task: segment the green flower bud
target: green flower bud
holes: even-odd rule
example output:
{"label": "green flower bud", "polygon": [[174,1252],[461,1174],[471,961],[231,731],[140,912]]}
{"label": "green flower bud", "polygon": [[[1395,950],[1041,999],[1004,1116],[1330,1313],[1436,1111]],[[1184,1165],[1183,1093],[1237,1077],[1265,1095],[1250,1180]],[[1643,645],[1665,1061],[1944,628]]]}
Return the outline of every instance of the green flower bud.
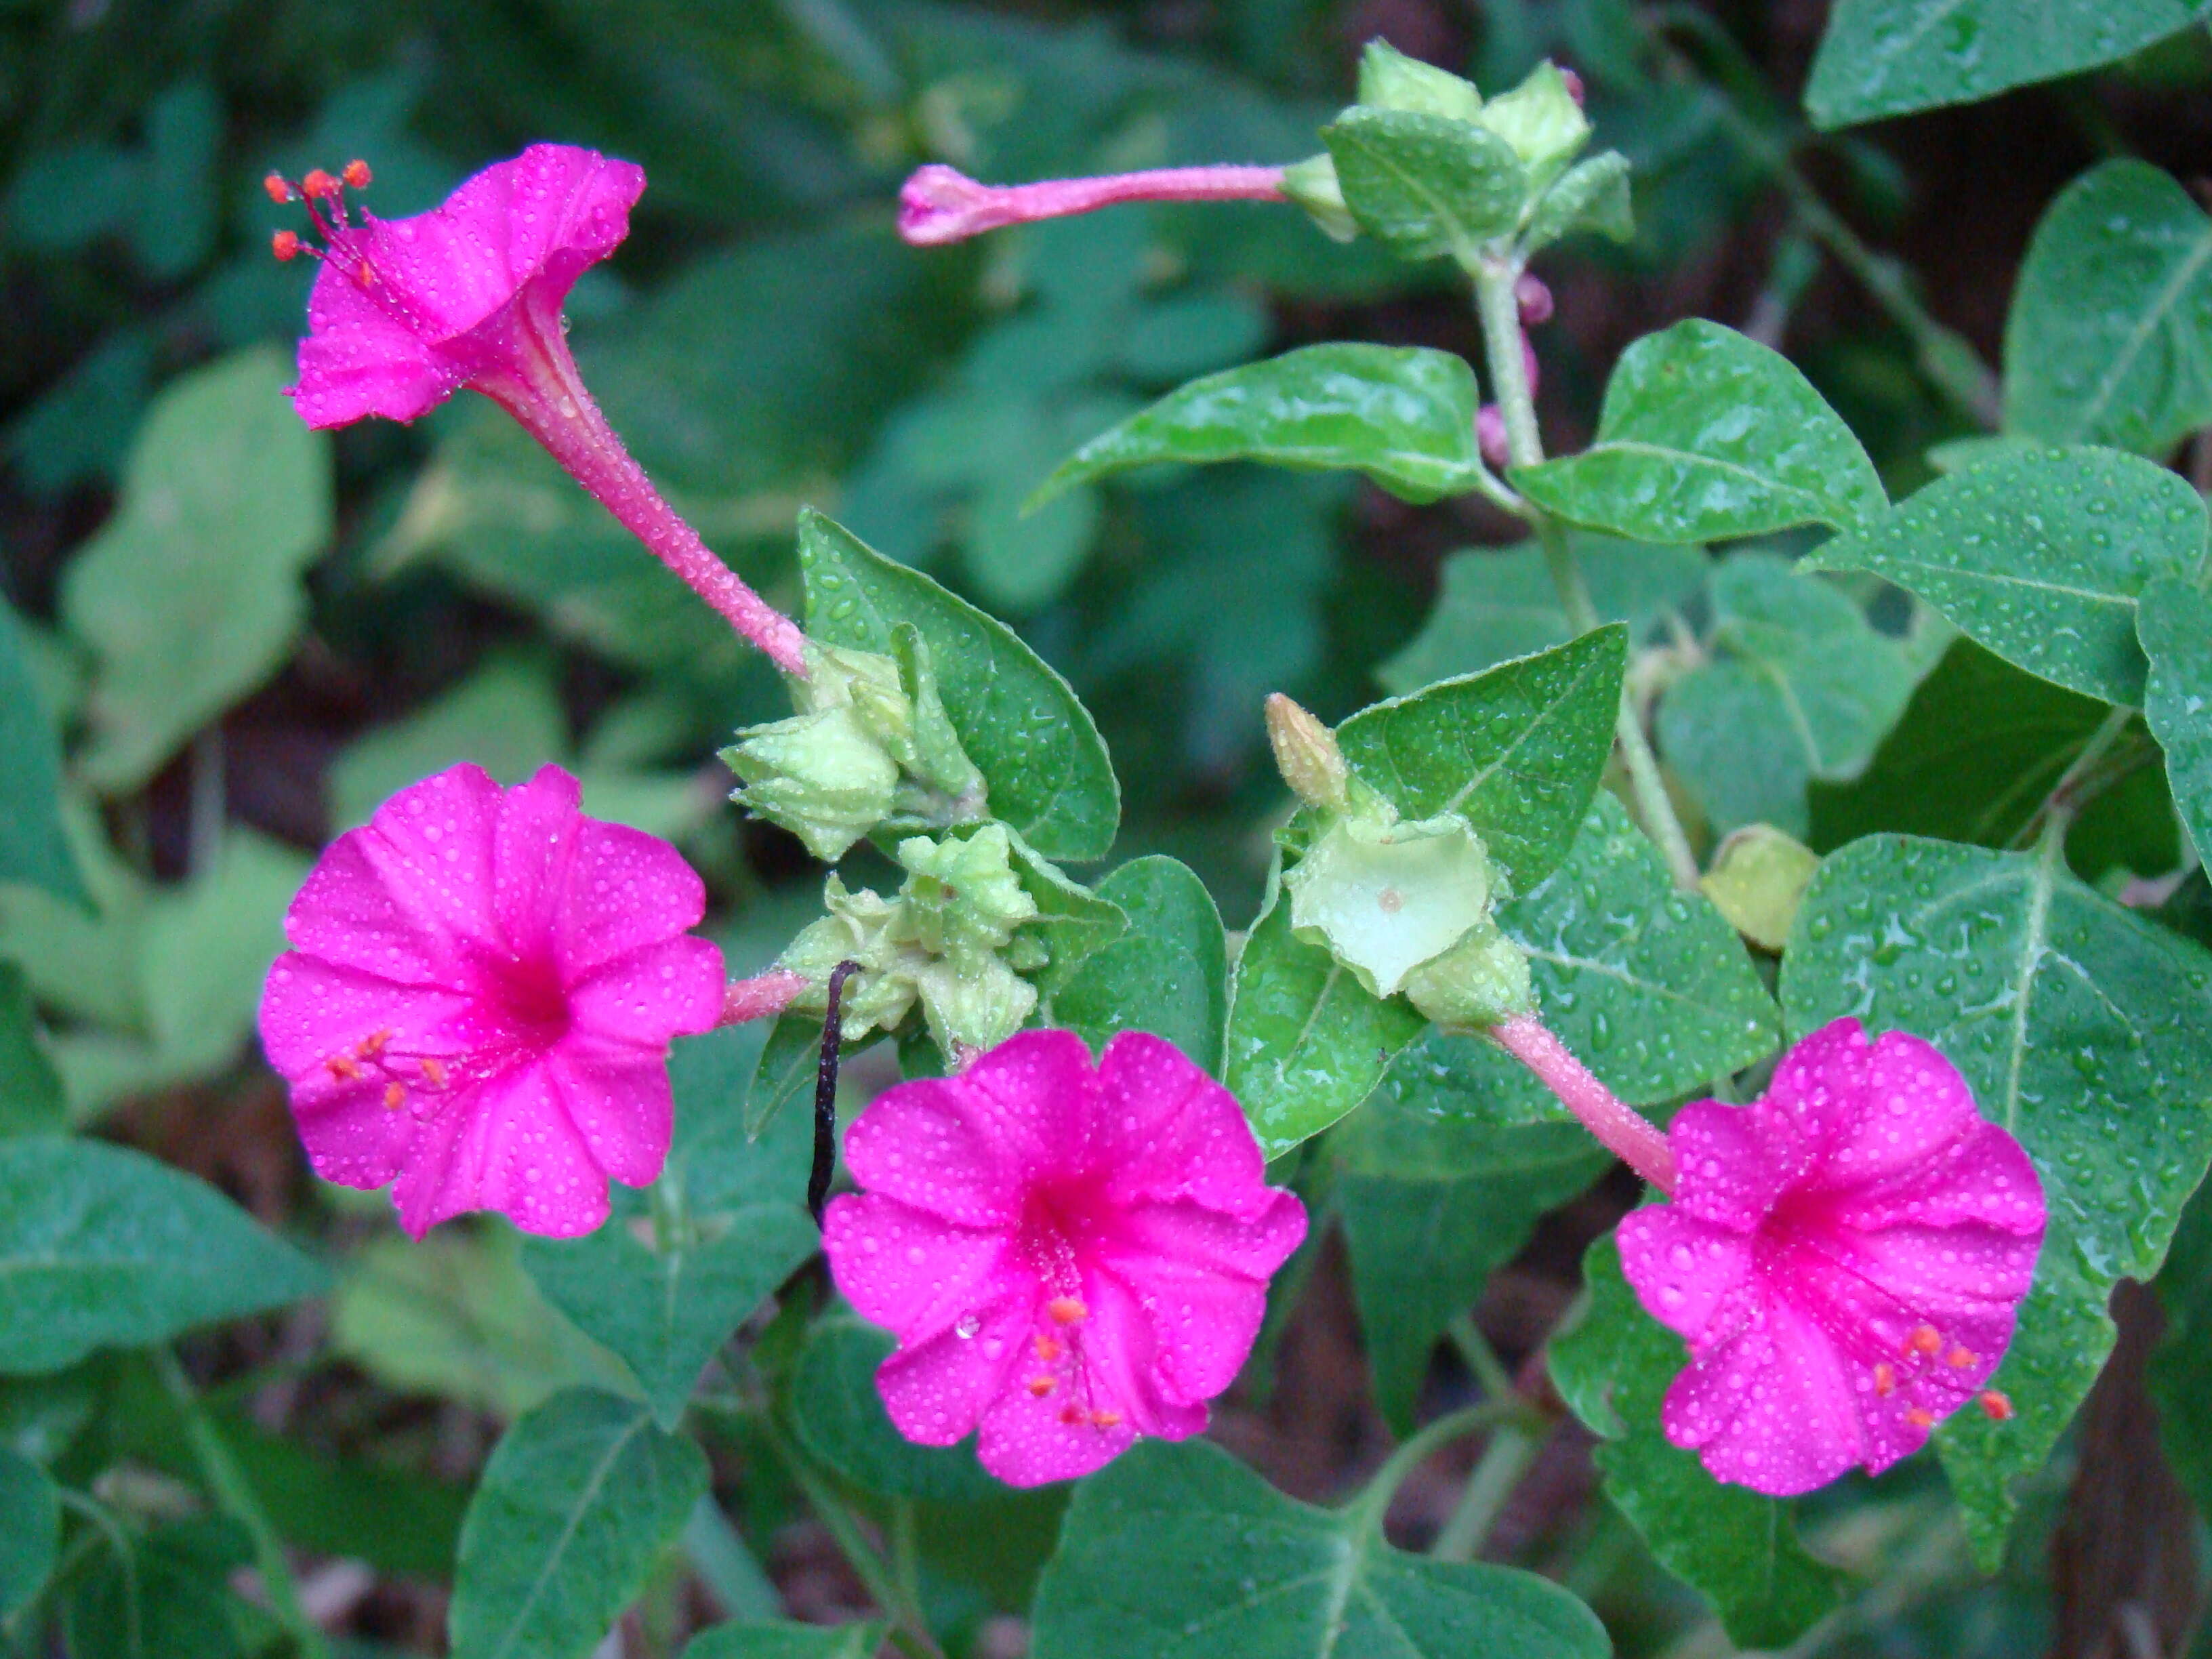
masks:
{"label": "green flower bud", "polygon": [[1404,990],[1414,1007],[1437,1024],[1450,1030],[1474,1031],[1536,1009],[1526,955],[1486,916],[1449,950],[1413,969],[1407,976]]}
{"label": "green flower bud", "polygon": [[1349,805],[1349,770],[1332,731],[1304,708],[1283,694],[1276,693],[1266,699],[1265,718],[1271,746],[1279,773],[1295,794],[1308,805],[1342,811]]}
{"label": "green flower bud", "polygon": [[994,1048],[1020,1029],[1037,1004],[1038,991],[997,957],[986,954],[964,961],[948,959],[933,962],[916,973],[915,980],[930,1034],[949,1061],[957,1066],[965,1053]]}
{"label": "green flower bud", "polygon": [[1528,171],[1531,198],[1549,186],[1587,143],[1593,130],[1558,68],[1548,61],[1540,64],[1517,88],[1492,99],[1474,118],[1510,144]]}
{"label": "green flower bud", "polygon": [[915,943],[933,957],[988,956],[1010,945],[1016,928],[1038,916],[1038,907],[1012,867],[1012,841],[1005,826],[994,822],[963,839],[913,836],[898,843],[897,860],[909,873],[900,896],[907,912],[906,926]]}
{"label": "green flower bud", "polygon": [[1338,242],[1352,242],[1359,234],[1359,225],[1345,202],[1332,157],[1324,153],[1285,167],[1280,186],[1285,198],[1305,210],[1322,232]]}
{"label": "green flower bud", "polygon": [[1338,817],[1282,879],[1291,900],[1293,930],[1304,940],[1324,946],[1377,997],[1396,995],[1414,968],[1446,952],[1489,918],[1493,882],[1490,861],[1479,836],[1455,813],[1415,822],[1395,822],[1386,808]]}
{"label": "green flower bud", "polygon": [[903,1019],[917,997],[915,972],[927,963],[927,957],[898,940],[903,917],[901,907],[867,890],[849,891],[833,871],[825,882],[825,916],[800,931],[781,956],[779,964],[812,981],[812,988],[789,1006],[803,1011],[825,1012],[827,981],[835,968],[846,959],[859,963],[862,971],[848,980],[841,1000],[841,1034],[846,1041],[857,1041],[872,1030],[893,1030]]}
{"label": "green flower bud", "polygon": [[748,730],[738,744],[721,751],[721,757],[743,782],[731,799],[798,835],[814,856],[833,863],[890,813],[901,774],[853,706],[801,714]]}
{"label": "green flower bud", "polygon": [[1736,931],[1761,949],[1778,955],[1783,951],[1802,896],[1820,862],[1818,855],[1784,832],[1766,823],[1753,823],[1734,831],[1721,843],[1711,868],[1700,882],[1701,890]]}
{"label": "green flower bud", "polygon": [[1358,71],[1357,100],[1360,105],[1442,116],[1464,121],[1474,121],[1482,107],[1482,97],[1472,82],[1401,53],[1380,39],[1370,42],[1364,51]]}

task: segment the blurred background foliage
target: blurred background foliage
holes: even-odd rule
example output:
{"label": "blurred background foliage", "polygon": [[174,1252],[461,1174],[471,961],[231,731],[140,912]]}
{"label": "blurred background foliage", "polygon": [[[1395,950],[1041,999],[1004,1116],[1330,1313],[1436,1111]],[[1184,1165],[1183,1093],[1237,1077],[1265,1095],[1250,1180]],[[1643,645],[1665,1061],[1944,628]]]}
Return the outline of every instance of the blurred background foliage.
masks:
{"label": "blurred background foliage", "polygon": [[[280,398],[313,268],[272,261],[263,173],[369,160],[378,214],[419,212],[477,167],[540,138],[594,145],[643,163],[651,179],[629,244],[574,291],[576,349],[613,422],[710,543],[775,601],[793,609],[793,517],[811,503],[1012,621],[1097,711],[1127,794],[1126,852],[1170,851],[1201,872],[1233,927],[1254,912],[1281,792],[1261,743],[1260,698],[1285,690],[1325,716],[1564,636],[1532,556],[1497,551],[1510,526],[1472,496],[1417,509],[1355,481],[1229,467],[1083,484],[1024,518],[1022,501],[1069,449],[1187,377],[1313,341],[1346,337],[1474,351],[1475,324],[1441,275],[1322,240],[1298,214],[1261,206],[1120,211],[916,252],[891,234],[896,183],[933,158],[991,179],[1310,154],[1368,37],[1504,85],[1550,53],[1584,76],[1600,138],[1634,161],[1638,237],[1547,258],[1559,314],[1536,335],[1554,447],[1589,434],[1605,371],[1628,340],[1684,314],[1715,316],[1786,349],[1850,422],[1898,496],[1929,477],[1929,447],[1978,430],[1971,399],[1814,234],[1809,189],[1882,250],[1873,265],[1994,362],[2021,249],[2051,195],[2093,160],[2124,151],[2191,175],[2212,134],[2212,57],[2199,30],[2106,73],[1842,136],[1812,136],[1792,112],[1824,15],[1814,0],[1650,9],[1620,0],[1045,0],[978,7],[865,0],[4,0],[0,27],[0,626],[21,637],[31,683],[0,688],[0,742],[60,741],[78,905],[31,884],[1,888],[0,997],[37,1008],[62,1109],[205,1176],[341,1264],[333,1300],[220,1339],[218,1415],[289,1540],[331,1559],[308,1588],[345,1602],[367,1651],[431,1651],[462,1498],[500,1419],[611,1364],[538,1298],[503,1231],[455,1229],[403,1249],[375,1200],[312,1183],[247,1036],[283,911],[317,848],[399,786],[464,757],[511,781],[553,760],[583,776],[587,809],[676,838],[709,878],[734,971],[762,965],[818,906],[819,875],[793,841],[726,810],[715,745],[783,708],[773,678],[496,410],[462,398],[417,424],[308,434]],[[1808,585],[1763,549],[1719,564],[1589,548],[1600,607],[1633,621],[1672,777],[1705,834],[1764,818],[1827,848],[1877,824],[2002,844],[2102,708],[2015,672],[1864,584]],[[1824,1494],[1807,1534],[1866,1588],[1805,1652],[1997,1656],[2037,1650],[2058,1626],[2049,1561],[2072,1466],[2063,1455],[2046,1474],[1999,1579],[1975,1577],[1934,1471]],[[1584,1440],[1558,1440],[1492,1542],[1593,1599],[1627,1655],[1728,1652],[1717,1625],[1594,1493]],[[1333,1250],[1225,1437],[1291,1492],[1339,1492],[1382,1444]],[[684,1625],[686,1596],[741,1613],[830,1613],[860,1600],[790,1492],[742,1457],[717,1471],[743,1535],[695,1527],[689,1561],[630,1621],[638,1653]],[[1481,1324],[1516,1359],[1565,1305],[1581,1249],[1622,1201],[1601,1188],[1490,1280]],[[929,1588],[985,1652],[1000,1652],[1035,1562],[924,1510]],[[158,1485],[187,1467],[184,1425],[137,1360],[95,1365],[119,1410],[71,1458]],[[2172,814],[2154,768],[2101,802],[2069,848],[2083,876],[2118,882],[2176,863]],[[52,1454],[88,1420],[81,1391],[15,1382],[0,1390],[0,1443]],[[1966,710],[2008,710],[2004,753],[1947,754]],[[237,1542],[178,1524],[173,1571],[186,1577]]]}

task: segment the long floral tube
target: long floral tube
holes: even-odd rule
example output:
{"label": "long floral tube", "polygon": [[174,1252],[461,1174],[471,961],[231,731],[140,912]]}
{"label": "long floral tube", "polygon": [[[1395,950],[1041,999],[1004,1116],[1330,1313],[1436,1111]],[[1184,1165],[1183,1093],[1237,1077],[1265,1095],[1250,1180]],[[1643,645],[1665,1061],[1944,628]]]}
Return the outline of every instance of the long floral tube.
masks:
{"label": "long floral tube", "polygon": [[723,1025],[743,1024],[779,1014],[812,983],[805,975],[787,969],[773,969],[750,978],[730,981],[726,990],[720,1022]]}
{"label": "long floral tube", "polygon": [[1528,1067],[1601,1143],[1624,1160],[1642,1178],[1663,1193],[1672,1194],[1676,1186],[1676,1162],[1666,1136],[1655,1126],[1614,1095],[1534,1015],[1522,1015],[1490,1028],[1490,1037]]}
{"label": "long floral tube", "polygon": [[933,246],[952,242],[1013,224],[1081,214],[1129,201],[1195,202],[1237,200],[1284,200],[1284,169],[1279,167],[1220,165],[1146,170],[1112,175],[1042,181],[1015,186],[988,186],[946,166],[933,164],[917,169],[902,187],[898,226],[901,236],[912,246]]}

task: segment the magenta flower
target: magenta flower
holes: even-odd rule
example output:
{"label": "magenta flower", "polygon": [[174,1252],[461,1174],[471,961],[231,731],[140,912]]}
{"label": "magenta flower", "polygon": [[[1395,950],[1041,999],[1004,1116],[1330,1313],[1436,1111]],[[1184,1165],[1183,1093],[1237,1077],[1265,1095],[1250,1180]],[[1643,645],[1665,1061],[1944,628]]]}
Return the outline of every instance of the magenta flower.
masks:
{"label": "magenta flower", "polygon": [[828,1210],[824,1244],[837,1285],[863,1316],[890,1328],[900,1340],[877,1377],[890,1419],[915,1443],[949,1446],[979,1427],[981,1463],[1010,1485],[1028,1486],[1081,1475],[1112,1460],[1139,1433],[1179,1440],[1205,1428],[1208,1401],[1233,1381],[1261,1326],[1267,1280],[1304,1237],[1305,1212],[1295,1195],[1264,1185],[1262,1157],[1234,1098],[1169,1042],[1133,1031],[1114,1037],[1094,1069],[1084,1042],[1066,1030],[1023,1031],[982,1055],[957,1078],[910,1081],[885,1091],[852,1124],[845,1146],[849,1168],[867,1193],[836,1198]]}
{"label": "magenta flower", "polygon": [[946,166],[931,163],[911,174],[900,191],[899,234],[912,246],[932,246],[952,242],[1013,224],[1087,213],[1110,205],[1137,201],[1193,202],[1234,200],[1284,200],[1284,169],[1279,167],[1222,165],[1148,170],[1121,174],[1041,181],[1017,186],[987,186]]}
{"label": "magenta flower", "polygon": [[[1974,1399],[2004,1357],[2046,1224],[2045,1198],[2034,1168],[2013,1135],[1979,1117],[1966,1081],[1932,1045],[1899,1031],[1869,1042],[1856,1020],[1843,1018],[1807,1036],[1784,1058],[1763,1099],[1747,1108],[1701,1101],[1681,1109],[1668,1135],[1680,1176],[1671,1201],[1632,1212],[1618,1231],[1623,1269],[1647,1310],[1687,1340],[1692,1360],[1667,1393],[1662,1422],[1671,1443],[1696,1451],[1715,1477],[1778,1497],[1813,1490],[1859,1464],[1876,1474],[1919,1449],[1933,1425]],[[2004,1395],[1982,1391],[1983,1407],[1999,1419],[2012,1413]]]}
{"label": "magenta flower", "polygon": [[325,246],[316,251],[289,231],[276,234],[277,257],[316,253],[324,262],[310,297],[310,336],[301,343],[295,405],[311,428],[337,427],[372,415],[410,422],[465,386],[500,402],[610,513],[750,641],[790,673],[805,674],[803,639],[795,624],[758,598],[667,504],[626,450],[585,388],[565,338],[561,307],[577,278],[624,240],[629,210],[645,188],[641,168],[578,147],[543,143],[474,175],[434,210],[394,222],[349,215],[343,186],[367,185],[368,168],[356,161],[338,179],[318,170],[296,186],[274,176],[267,182],[273,198],[303,199]]}
{"label": "magenta flower", "polygon": [[287,1079],[300,1133],[316,1172],[341,1185],[369,1189],[391,1182],[403,1226],[417,1238],[441,1220],[474,1208],[502,1211],[526,1231],[562,1237],[591,1231],[608,1215],[608,1179],[643,1186],[659,1176],[671,1141],[672,1103],[665,1060],[671,1037],[713,1028],[726,991],[718,948],[686,933],[703,915],[704,886],[672,847],[644,833],[581,816],[578,781],[556,766],[509,790],[466,763],[405,788],[326,850],[287,913],[288,951],[271,968],[259,1014],[270,1063]]}

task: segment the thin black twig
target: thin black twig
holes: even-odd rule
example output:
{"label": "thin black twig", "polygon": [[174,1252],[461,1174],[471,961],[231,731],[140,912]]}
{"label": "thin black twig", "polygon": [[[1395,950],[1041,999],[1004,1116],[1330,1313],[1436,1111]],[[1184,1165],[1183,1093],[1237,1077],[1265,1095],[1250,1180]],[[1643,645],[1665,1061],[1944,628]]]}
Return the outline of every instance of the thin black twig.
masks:
{"label": "thin black twig", "polygon": [[847,979],[860,968],[858,963],[848,959],[838,963],[829,976],[825,1018],[817,1069],[812,1162],[807,1193],[807,1206],[819,1227],[823,1223],[824,1206],[836,1165],[836,1103],[839,1073],[842,994]]}

